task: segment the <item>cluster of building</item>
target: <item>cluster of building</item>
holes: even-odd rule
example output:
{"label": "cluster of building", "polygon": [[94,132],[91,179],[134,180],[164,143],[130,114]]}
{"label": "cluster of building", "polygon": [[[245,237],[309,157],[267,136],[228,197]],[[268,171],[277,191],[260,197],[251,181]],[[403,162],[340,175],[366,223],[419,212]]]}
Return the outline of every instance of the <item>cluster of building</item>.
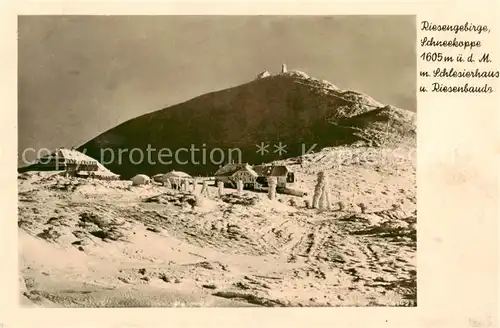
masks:
{"label": "cluster of building", "polygon": [[120,176],[114,173],[109,170],[96,160],[83,153],[73,149],[60,148],[48,155],[42,157],[37,160],[37,162],[27,167],[19,169],[19,173],[30,171],[59,171],[67,176],[82,177],[88,177],[106,180],[119,180]]}
{"label": "cluster of building", "polygon": [[[239,180],[241,181],[245,189],[253,189],[258,190],[264,187],[268,187],[268,182],[270,178],[275,178],[277,182],[276,188],[286,188],[287,184],[295,182],[295,175],[287,166],[281,165],[258,165],[252,166],[247,163],[230,163],[219,168],[214,176],[216,182],[223,182],[225,187],[236,188]],[[76,150],[62,148],[57,150],[53,153],[39,159],[35,164],[20,170],[20,172],[27,171],[59,171],[67,176],[96,178],[106,180],[119,180],[120,176],[113,173],[96,160]],[[137,185],[149,183],[150,180],[164,184],[168,183],[173,188],[179,189],[184,184],[194,179],[191,176],[183,172],[177,171],[172,171],[165,174],[158,174],[150,178],[144,175],[140,174],[131,179]]]}
{"label": "cluster of building", "polygon": [[247,163],[229,163],[219,169],[214,176],[216,182],[223,182],[225,187],[236,187],[238,181],[242,181],[245,189],[259,189],[263,187],[267,187],[268,185],[269,178],[276,178],[277,182],[277,188],[284,188],[288,185],[286,184],[295,182],[295,174],[287,166],[281,165],[260,165],[252,166]]}

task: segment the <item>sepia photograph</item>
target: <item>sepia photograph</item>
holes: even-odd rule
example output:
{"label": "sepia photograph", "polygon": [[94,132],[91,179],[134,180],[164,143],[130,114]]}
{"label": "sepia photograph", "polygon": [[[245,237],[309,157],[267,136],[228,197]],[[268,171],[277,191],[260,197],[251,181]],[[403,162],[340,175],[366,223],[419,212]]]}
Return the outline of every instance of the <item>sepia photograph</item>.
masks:
{"label": "sepia photograph", "polygon": [[21,307],[66,308],[211,307],[417,307],[417,23],[415,15],[218,16],[202,15],[103,16],[99,15],[22,15],[18,17],[18,156],[17,160],[19,289]]}

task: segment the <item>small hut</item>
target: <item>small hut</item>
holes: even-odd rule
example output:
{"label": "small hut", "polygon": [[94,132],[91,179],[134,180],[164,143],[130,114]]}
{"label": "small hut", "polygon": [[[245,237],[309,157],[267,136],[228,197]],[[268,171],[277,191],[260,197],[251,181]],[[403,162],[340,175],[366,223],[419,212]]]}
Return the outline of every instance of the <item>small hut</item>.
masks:
{"label": "small hut", "polygon": [[176,189],[180,188],[182,182],[184,181],[191,180],[192,176],[184,172],[180,171],[175,171],[173,170],[163,175],[162,180],[162,182],[166,182],[168,180],[173,188]]}
{"label": "small hut", "polygon": [[106,180],[118,180],[120,176],[110,171],[100,163],[98,161],[83,153],[73,149],[60,148],[49,155],[39,158],[35,164],[19,169],[19,173],[30,171],[60,171],[67,176],[72,176],[88,178],[94,178]]}
{"label": "small hut", "polygon": [[223,182],[226,187],[232,187],[236,188],[237,181],[242,181],[244,188],[249,188],[251,189],[255,187],[257,181],[258,175],[252,168],[248,163],[231,163],[224,166],[218,170],[215,174],[215,182]]}
{"label": "small hut", "polygon": [[258,165],[253,167],[254,171],[258,174],[257,182],[265,186],[269,185],[268,184],[268,179],[271,177],[277,177],[277,188],[285,188],[288,183],[293,183],[295,180],[295,176],[293,172],[286,166],[282,165]]}
{"label": "small hut", "polygon": [[132,184],[134,186],[144,185],[149,184],[151,183],[151,179],[146,175],[142,174],[139,174],[131,178]]}

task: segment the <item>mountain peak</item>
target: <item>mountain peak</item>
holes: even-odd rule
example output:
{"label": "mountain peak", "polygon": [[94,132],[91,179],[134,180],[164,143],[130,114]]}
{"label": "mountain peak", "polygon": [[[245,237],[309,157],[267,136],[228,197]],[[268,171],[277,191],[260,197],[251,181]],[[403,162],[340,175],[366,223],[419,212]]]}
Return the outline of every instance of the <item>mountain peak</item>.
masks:
{"label": "mountain peak", "polygon": [[297,70],[288,70],[286,64],[282,64],[282,68],[281,72],[273,75],[267,70],[258,74],[256,80],[273,77],[271,78],[291,78],[296,83],[305,85],[321,93],[328,94],[335,97],[341,98],[349,102],[358,104],[374,108],[384,107],[387,104],[382,104],[371,97],[361,92],[354,90],[343,90],[339,88],[334,84],[328,80],[315,78],[310,76],[303,71]]}
{"label": "mountain peak", "polygon": [[[202,165],[187,161],[186,149],[196,148],[205,154],[231,149],[240,150],[243,160],[252,163],[261,163],[264,156],[256,152],[255,144],[287,144],[286,151],[283,155],[288,157],[299,156],[304,149],[316,144],[318,148],[344,145],[348,146],[361,142],[369,146],[379,146],[415,143],[414,113],[389,107],[360,92],[340,89],[329,81],[314,78],[301,71],[287,69],[285,65],[278,74],[262,71],[254,81],[227,89],[208,93],[179,104],[137,117],[109,130],[82,146],[90,156],[99,157],[103,149],[117,154],[124,149],[140,149],[167,149],[174,155],[180,148],[182,157],[163,165],[157,160],[154,165],[144,162],[135,165],[135,158],[115,158],[108,168],[125,177],[141,173],[155,174],[172,169],[184,171],[193,174],[208,174],[217,170],[219,163],[208,163]],[[270,152],[266,154],[266,161],[282,159],[282,153]]]}
{"label": "mountain peak", "polygon": [[270,73],[270,72],[266,70],[262,72],[257,75],[257,79],[259,79],[274,76],[287,76],[305,79],[310,79],[309,75],[302,71],[296,70],[288,70],[287,65],[283,63],[281,68],[280,73],[274,74],[274,75]]}

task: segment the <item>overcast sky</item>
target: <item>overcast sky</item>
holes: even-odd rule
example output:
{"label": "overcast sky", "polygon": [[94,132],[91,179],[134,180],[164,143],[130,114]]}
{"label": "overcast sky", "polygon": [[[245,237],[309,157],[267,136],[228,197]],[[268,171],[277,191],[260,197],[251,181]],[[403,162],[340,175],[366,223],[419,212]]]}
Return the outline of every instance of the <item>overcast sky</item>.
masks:
{"label": "overcast sky", "polygon": [[112,127],[136,116],[182,102],[202,94],[242,84],[251,80],[261,71],[279,72],[281,63],[286,63],[289,69],[299,69],[313,77],[329,80],[340,88],[362,91],[380,102],[416,111],[416,30],[414,16],[145,16],[24,16],[19,18],[19,60],[18,64],[19,84],[19,149],[68,147],[80,145]]}

